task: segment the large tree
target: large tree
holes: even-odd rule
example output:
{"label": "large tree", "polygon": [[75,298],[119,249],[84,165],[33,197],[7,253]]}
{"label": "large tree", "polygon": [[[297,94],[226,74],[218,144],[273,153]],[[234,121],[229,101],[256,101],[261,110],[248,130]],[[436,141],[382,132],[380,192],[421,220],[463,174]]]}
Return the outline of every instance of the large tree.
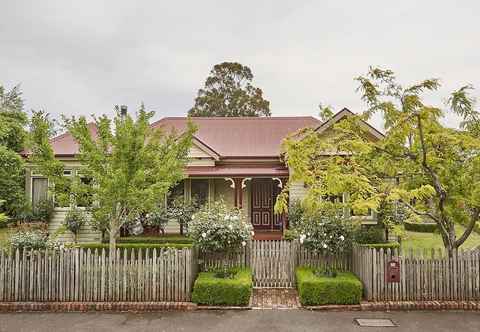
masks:
{"label": "large tree", "polygon": [[[478,133],[479,114],[474,109],[474,100],[468,96],[468,88],[464,87],[452,93],[447,110],[463,117],[464,123],[460,129],[447,128],[441,123],[445,112],[441,107],[435,107],[424,103],[422,97],[425,92],[437,90],[439,86],[438,79],[430,79],[405,87],[399,85],[392,71],[371,68],[367,75],[357,78],[362,98],[368,105],[368,110],[357,116],[353,116],[334,127],[334,135],[326,137],[312,130],[305,130],[298,136],[288,138],[284,144],[287,162],[292,171],[291,181],[304,181],[308,187],[306,206],[311,208],[330,203],[325,197],[348,193],[349,201],[341,203],[347,208],[362,211],[377,210],[383,201],[397,201],[417,216],[435,222],[442,237],[444,245],[450,255],[465,242],[479,218],[480,210],[480,139]],[[378,141],[368,140],[368,126],[363,126],[361,120],[368,120],[374,113],[380,113],[385,121],[385,137]],[[277,202],[276,211],[283,211],[286,207],[286,191]],[[467,224],[466,230],[458,237],[454,229],[457,223]],[[398,179],[398,184],[391,179]]]}
{"label": "large tree", "polygon": [[[92,209],[92,217],[100,223],[106,223],[105,228],[109,235],[110,255],[114,255],[117,235],[124,224],[137,218],[143,213],[154,209],[156,205],[161,203],[164,196],[172,185],[182,179],[195,127],[190,123],[185,131],[181,133],[152,130],[148,122],[153,117],[153,112],[146,112],[142,105],[135,119],[128,115],[122,115],[118,112],[113,120],[105,116],[95,118],[96,134],[93,135],[85,117],[65,119],[66,127],[79,144],[79,156],[82,166],[82,176],[90,178],[92,199],[95,203]],[[32,131],[36,137],[35,159],[47,175],[53,176],[53,182],[60,180],[59,163],[53,159],[52,152],[45,138],[49,127],[44,120],[39,122]],[[78,181],[72,179],[71,188],[74,200],[78,195]]]}
{"label": "large tree", "polygon": [[233,62],[224,62],[214,66],[206,80],[204,88],[199,90],[194,105],[188,114],[193,117],[247,117],[270,116],[269,102],[263,98],[263,93],[261,89],[252,85],[253,75],[250,68],[239,63]]}
{"label": "large tree", "polygon": [[0,211],[4,211],[8,214],[14,216],[18,214],[24,205],[25,201],[24,188],[24,164],[22,159],[18,153],[24,148],[26,135],[26,127],[28,119],[23,107],[23,101],[19,87],[17,85],[8,92],[4,87],[0,85],[0,201],[4,200],[4,204],[0,205]]}

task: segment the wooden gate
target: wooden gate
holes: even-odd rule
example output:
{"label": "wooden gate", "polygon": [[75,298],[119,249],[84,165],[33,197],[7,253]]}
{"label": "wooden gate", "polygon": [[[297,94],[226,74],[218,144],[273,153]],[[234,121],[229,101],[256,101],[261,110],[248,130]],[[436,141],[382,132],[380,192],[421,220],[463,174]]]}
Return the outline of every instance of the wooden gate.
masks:
{"label": "wooden gate", "polygon": [[250,262],[253,274],[254,287],[295,287],[295,274],[297,246],[295,241],[273,240],[255,240],[251,242],[250,255]]}

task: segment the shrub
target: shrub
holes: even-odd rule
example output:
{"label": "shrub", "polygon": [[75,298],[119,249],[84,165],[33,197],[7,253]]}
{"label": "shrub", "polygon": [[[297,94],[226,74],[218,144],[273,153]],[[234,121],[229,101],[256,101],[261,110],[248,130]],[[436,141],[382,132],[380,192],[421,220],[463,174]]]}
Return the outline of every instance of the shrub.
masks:
{"label": "shrub", "polygon": [[435,223],[417,222],[419,223],[409,222],[404,222],[404,226],[405,230],[415,232],[433,233],[433,232],[437,231],[437,224]]}
{"label": "shrub", "polygon": [[306,305],[345,304],[356,304],[360,303],[363,291],[362,284],[358,278],[354,274],[347,272],[339,272],[336,277],[317,276],[311,268],[301,267],[296,270],[297,287],[301,304]]}
{"label": "shrub", "polygon": [[146,226],[150,226],[159,227],[162,233],[164,233],[166,225],[168,224],[169,218],[168,210],[162,207],[158,207],[158,208],[147,214],[145,222]]}
{"label": "shrub", "polygon": [[[24,168],[24,162],[21,156],[17,152],[13,151],[2,145],[0,145],[0,198],[5,201],[0,208],[0,212],[4,212],[10,216],[16,218],[25,203],[25,197],[24,183],[25,179]],[[2,133],[0,128],[0,140],[3,133]]]}
{"label": "shrub", "polygon": [[177,196],[171,203],[169,207],[167,212],[168,214],[168,218],[175,219],[180,225],[180,232],[183,236],[185,230],[188,232],[188,227],[191,221],[192,221],[192,217],[198,209],[197,201],[193,199],[189,201],[185,201],[184,196]]}
{"label": "shrub", "polygon": [[227,207],[223,201],[217,201],[212,204],[210,208],[206,206],[202,207],[192,218],[189,235],[197,247],[207,252],[234,251],[246,245],[248,240],[251,238],[253,232],[251,223],[246,220],[241,210],[234,208]]}
{"label": "shrub", "polygon": [[[116,247],[121,249],[123,248],[132,250],[135,249],[147,249],[147,248],[151,249],[172,248],[180,249],[187,248],[191,248],[193,244],[183,243],[116,243]],[[109,249],[109,243],[81,243],[76,245],[76,247],[81,248],[87,249],[89,248],[93,250],[96,249]]]}
{"label": "shrub", "polygon": [[72,208],[67,213],[64,221],[64,225],[66,228],[68,230],[74,234],[74,241],[77,242],[77,237],[79,232],[81,228],[86,222],[87,218],[85,212],[77,208]]}
{"label": "shrub", "polygon": [[216,272],[201,272],[198,276],[195,282],[192,295],[192,302],[209,305],[226,305],[239,306],[248,305],[252,292],[252,279],[251,270],[247,268],[242,269],[238,269],[234,277],[232,278],[220,278],[215,276]]}
{"label": "shrub", "polygon": [[31,231],[20,231],[15,233],[11,236],[9,241],[10,247],[14,250],[18,249],[21,250],[32,250],[53,249],[57,249],[60,245],[54,241],[48,239],[48,236],[46,232],[30,230]]}
{"label": "shrub", "polygon": [[190,244],[193,242],[192,239],[182,236],[166,236],[156,237],[136,236],[131,237],[123,237],[117,240],[117,243],[133,243],[156,244],[163,244],[167,243],[172,244]]}
{"label": "shrub", "polygon": [[289,227],[293,229],[297,227],[301,223],[303,216],[304,218],[305,211],[300,200],[293,200],[290,204],[288,211],[288,219]]}
{"label": "shrub", "polygon": [[363,244],[383,243],[385,242],[384,235],[384,231],[382,228],[373,226],[361,226],[355,233],[354,238],[356,243]]}
{"label": "shrub", "polygon": [[398,242],[387,242],[385,243],[377,243],[365,244],[361,244],[362,247],[374,248],[379,249],[383,248],[384,249],[395,249],[400,248],[400,243]]}
{"label": "shrub", "polygon": [[52,214],[54,210],[54,204],[52,200],[50,199],[46,199],[39,201],[33,208],[33,221],[40,221],[46,223],[49,221]]}
{"label": "shrub", "polygon": [[351,248],[353,232],[352,223],[344,219],[343,215],[334,209],[328,209],[326,210],[318,211],[314,214],[305,215],[302,219],[299,225],[295,229],[299,235],[299,241],[309,250],[326,254],[338,254],[346,252]]}
{"label": "shrub", "polygon": [[6,227],[9,220],[9,219],[6,214],[2,213],[0,213],[0,228],[2,228]]}
{"label": "shrub", "polygon": [[298,238],[298,235],[296,230],[292,229],[286,229],[283,234],[283,239],[288,241],[292,241]]}

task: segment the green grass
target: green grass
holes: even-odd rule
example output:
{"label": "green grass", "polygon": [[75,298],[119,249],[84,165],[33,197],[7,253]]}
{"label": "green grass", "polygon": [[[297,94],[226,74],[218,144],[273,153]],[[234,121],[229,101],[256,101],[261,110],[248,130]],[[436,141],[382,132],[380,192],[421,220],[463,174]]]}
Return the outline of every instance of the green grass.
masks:
{"label": "green grass", "polygon": [[[442,239],[439,233],[426,233],[406,231],[406,233],[402,240],[401,246],[403,250],[408,250],[412,249],[416,250],[420,249],[422,250],[426,249],[431,250],[432,248],[437,249],[443,249],[444,247]],[[460,248],[463,249],[471,249],[480,246],[480,235],[474,232],[472,232],[470,236]],[[457,236],[461,235],[465,229],[463,226],[457,224],[455,227]]]}
{"label": "green grass", "polygon": [[6,244],[12,232],[12,229],[10,228],[0,228],[0,247],[1,247]]}

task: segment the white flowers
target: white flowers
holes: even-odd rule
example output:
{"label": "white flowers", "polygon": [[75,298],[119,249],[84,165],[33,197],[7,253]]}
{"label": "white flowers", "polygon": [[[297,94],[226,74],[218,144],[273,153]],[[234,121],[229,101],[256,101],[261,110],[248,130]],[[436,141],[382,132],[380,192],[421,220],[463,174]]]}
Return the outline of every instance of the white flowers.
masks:
{"label": "white flowers", "polygon": [[233,228],[233,227],[230,223],[230,225],[228,225],[228,227],[231,231]]}
{"label": "white flowers", "polygon": [[324,243],[323,246],[324,249],[328,248],[327,244]]}
{"label": "white flowers", "polygon": [[252,237],[256,234],[255,233],[254,231],[251,231],[251,235]]}
{"label": "white flowers", "polygon": [[200,235],[204,238],[206,238],[207,234],[204,232]]}
{"label": "white flowers", "polygon": [[246,241],[242,241],[241,244],[244,248],[246,245]]}
{"label": "white flowers", "polygon": [[338,238],[342,241],[346,240],[344,239],[346,238],[342,235]]}
{"label": "white flowers", "polygon": [[305,239],[306,239],[306,235],[305,234],[301,234],[299,240],[301,244],[303,244]]}

